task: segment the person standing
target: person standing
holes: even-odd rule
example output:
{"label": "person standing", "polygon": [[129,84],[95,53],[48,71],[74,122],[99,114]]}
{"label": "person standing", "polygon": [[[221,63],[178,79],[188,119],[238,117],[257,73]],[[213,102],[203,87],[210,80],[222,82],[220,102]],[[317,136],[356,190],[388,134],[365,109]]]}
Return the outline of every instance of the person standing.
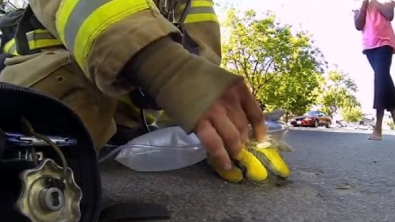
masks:
{"label": "person standing", "polygon": [[363,0],[360,8],[354,11],[354,17],[355,27],[357,30],[362,32],[363,46],[363,52],[366,56],[374,72],[374,98],[373,107],[376,111],[377,118],[373,133],[367,138],[371,140],[382,140],[382,124],[385,110],[389,110],[395,123],[395,89],[393,81],[390,74],[390,69],[392,61],[392,57],[395,51],[395,35],[391,23],[394,17],[394,12],[395,2],[392,0]]}

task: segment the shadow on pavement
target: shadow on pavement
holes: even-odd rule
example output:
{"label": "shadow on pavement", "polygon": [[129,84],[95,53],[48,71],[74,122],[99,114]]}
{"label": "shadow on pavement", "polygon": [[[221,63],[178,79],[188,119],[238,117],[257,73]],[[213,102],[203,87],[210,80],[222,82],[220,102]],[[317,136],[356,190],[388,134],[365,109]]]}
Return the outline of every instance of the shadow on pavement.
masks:
{"label": "shadow on pavement", "polygon": [[382,141],[367,141],[367,134],[298,130],[291,130],[286,136],[286,141],[295,148],[295,153],[285,153],[284,157],[293,171],[292,177],[283,185],[278,185],[273,179],[259,185],[247,181],[240,184],[233,184],[227,183],[215,176],[212,171],[203,163],[184,169],[170,172],[158,173],[137,173],[115,162],[105,163],[102,167],[105,206],[115,203],[134,201],[163,203],[167,205],[172,215],[171,222],[252,222],[279,221],[283,222],[326,221],[334,222],[353,221],[359,222],[370,221],[395,221],[395,213],[393,209],[395,194],[395,179],[394,175],[395,167],[395,136],[386,135]]}

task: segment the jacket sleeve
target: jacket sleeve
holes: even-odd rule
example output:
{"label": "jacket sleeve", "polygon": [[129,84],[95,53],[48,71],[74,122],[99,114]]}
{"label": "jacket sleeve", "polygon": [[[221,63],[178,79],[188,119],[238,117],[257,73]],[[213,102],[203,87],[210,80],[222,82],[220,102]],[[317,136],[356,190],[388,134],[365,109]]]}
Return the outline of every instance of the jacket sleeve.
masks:
{"label": "jacket sleeve", "polygon": [[164,18],[151,0],[53,0],[49,1],[45,0],[29,0],[30,4],[39,21],[54,35],[59,38],[73,55],[85,74],[104,92],[113,95],[123,94],[132,87],[117,86],[115,79],[117,74],[126,62],[142,49],[154,41],[164,36],[173,35],[179,35],[179,30]]}
{"label": "jacket sleeve", "polygon": [[[214,9],[214,2],[211,0],[192,0],[190,7],[183,23],[185,28],[187,32],[191,37],[199,46],[199,56],[200,56],[215,64],[220,65],[221,61],[221,42],[220,27],[217,15]],[[175,13],[175,20],[180,19],[182,13],[185,9],[187,0],[180,0],[180,3],[179,3]]]}
{"label": "jacket sleeve", "polygon": [[87,76],[106,94],[117,96],[125,94],[134,86],[141,87],[156,100],[159,106],[187,132],[191,132],[200,118],[204,115],[207,110],[227,89],[241,80],[241,78],[200,57],[191,54],[178,43],[180,35],[179,30],[162,16],[152,0],[30,0],[30,4],[35,14],[39,20],[50,32],[61,40],[72,54]]}

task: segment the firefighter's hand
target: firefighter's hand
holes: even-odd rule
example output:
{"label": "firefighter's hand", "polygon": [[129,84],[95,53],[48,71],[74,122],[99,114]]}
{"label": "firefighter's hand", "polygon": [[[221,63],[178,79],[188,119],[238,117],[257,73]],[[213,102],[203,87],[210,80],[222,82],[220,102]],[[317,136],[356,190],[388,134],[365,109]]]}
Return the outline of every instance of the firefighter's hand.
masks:
{"label": "firefighter's hand", "polygon": [[251,124],[256,140],[259,141],[265,139],[266,129],[264,122],[264,116],[258,104],[243,81],[242,80],[227,90],[216,102],[215,101],[203,117],[198,122],[194,131],[206,149],[210,156],[215,162],[218,169],[225,170],[232,170],[232,159],[245,158],[245,151],[242,150],[242,145],[247,141],[248,137],[249,124]]}
{"label": "firefighter's hand", "polygon": [[290,170],[286,163],[280,154],[280,151],[289,152],[293,150],[285,143],[281,141],[275,144],[270,142],[256,143],[258,142],[248,142],[244,147],[239,158],[233,161],[232,169],[228,171],[218,167],[216,160],[210,157],[207,160],[209,165],[217,172],[220,177],[229,182],[239,182],[246,178],[253,181],[264,181],[268,176],[268,170],[275,175],[282,178],[286,178],[290,176]]}

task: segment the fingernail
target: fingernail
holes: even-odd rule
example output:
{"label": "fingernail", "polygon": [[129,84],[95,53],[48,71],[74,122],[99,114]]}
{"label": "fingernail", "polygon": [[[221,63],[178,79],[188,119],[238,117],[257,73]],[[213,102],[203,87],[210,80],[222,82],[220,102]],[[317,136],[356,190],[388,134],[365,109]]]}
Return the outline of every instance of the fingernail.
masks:
{"label": "fingernail", "polygon": [[231,163],[228,163],[224,165],[224,170],[231,170],[232,168],[232,167]]}

